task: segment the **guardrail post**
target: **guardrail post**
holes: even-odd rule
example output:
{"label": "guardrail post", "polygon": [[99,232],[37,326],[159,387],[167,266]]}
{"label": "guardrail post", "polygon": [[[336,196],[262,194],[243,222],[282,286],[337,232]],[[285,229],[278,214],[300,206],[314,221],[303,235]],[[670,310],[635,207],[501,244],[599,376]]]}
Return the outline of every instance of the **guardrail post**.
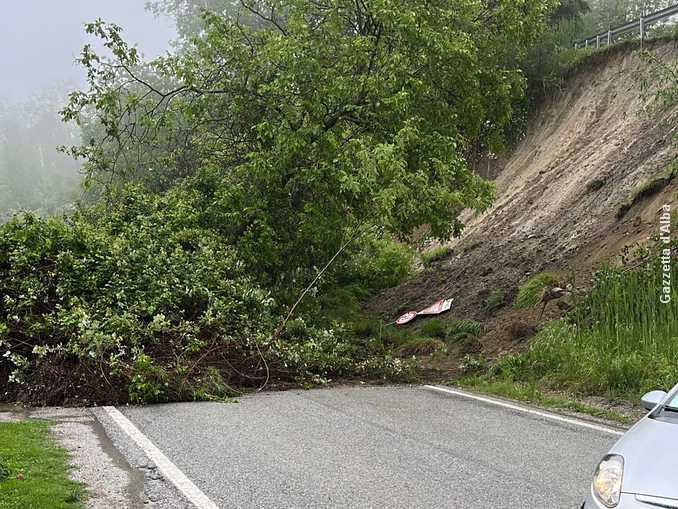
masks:
{"label": "guardrail post", "polygon": [[607,44],[609,47],[612,43],[612,33],[611,28],[608,29],[607,40]]}
{"label": "guardrail post", "polygon": [[585,48],[588,48],[588,38],[585,42]]}
{"label": "guardrail post", "polygon": [[600,46],[600,35],[596,35],[596,48],[597,50]]}
{"label": "guardrail post", "polygon": [[641,44],[645,37],[645,24],[643,16],[641,16],[639,20],[639,24],[640,34]]}

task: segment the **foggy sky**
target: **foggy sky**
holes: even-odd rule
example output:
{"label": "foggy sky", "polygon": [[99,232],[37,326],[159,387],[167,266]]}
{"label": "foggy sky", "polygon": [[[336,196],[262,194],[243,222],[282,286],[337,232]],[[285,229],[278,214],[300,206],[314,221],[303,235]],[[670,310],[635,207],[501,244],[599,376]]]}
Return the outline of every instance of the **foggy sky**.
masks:
{"label": "foggy sky", "polygon": [[0,0],[0,97],[22,99],[55,83],[68,83],[78,85],[83,84],[83,72],[73,62],[84,44],[94,40],[84,33],[83,24],[99,17],[108,22],[113,22],[123,27],[123,38],[130,43],[136,43],[140,51],[150,57],[164,53],[169,47],[169,41],[175,37],[174,21],[166,16],[158,18],[144,9],[145,0]]}

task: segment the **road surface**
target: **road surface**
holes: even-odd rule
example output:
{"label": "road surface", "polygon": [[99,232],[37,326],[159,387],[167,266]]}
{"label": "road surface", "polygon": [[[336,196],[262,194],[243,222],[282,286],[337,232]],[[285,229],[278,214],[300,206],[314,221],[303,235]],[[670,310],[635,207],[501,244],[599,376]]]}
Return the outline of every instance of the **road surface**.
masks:
{"label": "road surface", "polygon": [[204,495],[220,508],[519,508],[558,509],[578,507],[587,492],[595,464],[618,437],[610,433],[420,387],[355,387],[320,390],[263,393],[245,397],[234,403],[187,403],[140,407],[118,408]]}

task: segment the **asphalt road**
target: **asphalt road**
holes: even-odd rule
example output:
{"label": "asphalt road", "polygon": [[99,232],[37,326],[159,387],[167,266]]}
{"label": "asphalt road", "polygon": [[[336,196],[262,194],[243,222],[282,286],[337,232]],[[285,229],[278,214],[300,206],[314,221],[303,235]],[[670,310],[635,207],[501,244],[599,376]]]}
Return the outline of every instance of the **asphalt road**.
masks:
{"label": "asphalt road", "polygon": [[243,398],[237,403],[189,403],[119,409],[212,500],[221,508],[399,508],[575,508],[586,495],[594,465],[617,438],[605,433],[415,387],[360,387],[258,394]]}

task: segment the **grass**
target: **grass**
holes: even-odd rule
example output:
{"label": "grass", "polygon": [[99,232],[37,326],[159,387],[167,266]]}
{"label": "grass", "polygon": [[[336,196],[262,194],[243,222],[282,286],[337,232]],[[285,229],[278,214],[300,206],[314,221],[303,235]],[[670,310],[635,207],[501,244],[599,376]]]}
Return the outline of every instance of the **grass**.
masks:
{"label": "grass", "polygon": [[457,342],[464,339],[479,337],[483,335],[485,331],[484,325],[479,322],[471,320],[461,319],[463,320],[458,320],[452,323],[448,329],[447,333],[447,337],[450,342]]}
{"label": "grass", "polygon": [[0,463],[6,475],[4,480],[0,480],[0,509],[75,509],[84,507],[82,501],[85,496],[84,487],[68,479],[69,465],[66,451],[55,444],[49,433],[50,425],[47,421],[28,420],[16,422],[0,422]]}
{"label": "grass", "polygon": [[514,383],[489,380],[481,376],[471,376],[455,381],[456,385],[479,392],[501,396],[514,400],[526,402],[542,407],[590,415],[594,417],[627,425],[634,422],[635,418],[613,410],[587,404],[576,400],[574,395],[549,393],[539,389],[535,383]]}
{"label": "grass", "polygon": [[435,262],[445,258],[452,254],[452,249],[448,246],[438,246],[422,253],[421,254],[421,259],[422,263],[425,267],[429,267]]}
{"label": "grass", "polygon": [[527,309],[535,306],[540,302],[544,290],[558,284],[558,278],[554,273],[544,272],[529,278],[519,289],[514,305],[515,309]]}
{"label": "grass", "polygon": [[421,327],[421,332],[424,336],[432,338],[445,339],[447,335],[447,331],[444,323],[440,320],[435,318],[425,321]]}
{"label": "grass", "polygon": [[656,389],[670,389],[678,379],[678,305],[678,284],[678,264],[672,263],[671,278],[673,282],[670,304],[660,304],[661,286],[659,260],[653,255],[639,258],[629,267],[604,268],[596,274],[593,287],[589,294],[579,300],[568,316],[545,326],[537,334],[531,346],[526,352],[501,358],[484,376],[488,383],[524,385],[533,386],[544,391],[566,391],[580,396],[595,395],[624,399],[634,402],[645,392]]}

